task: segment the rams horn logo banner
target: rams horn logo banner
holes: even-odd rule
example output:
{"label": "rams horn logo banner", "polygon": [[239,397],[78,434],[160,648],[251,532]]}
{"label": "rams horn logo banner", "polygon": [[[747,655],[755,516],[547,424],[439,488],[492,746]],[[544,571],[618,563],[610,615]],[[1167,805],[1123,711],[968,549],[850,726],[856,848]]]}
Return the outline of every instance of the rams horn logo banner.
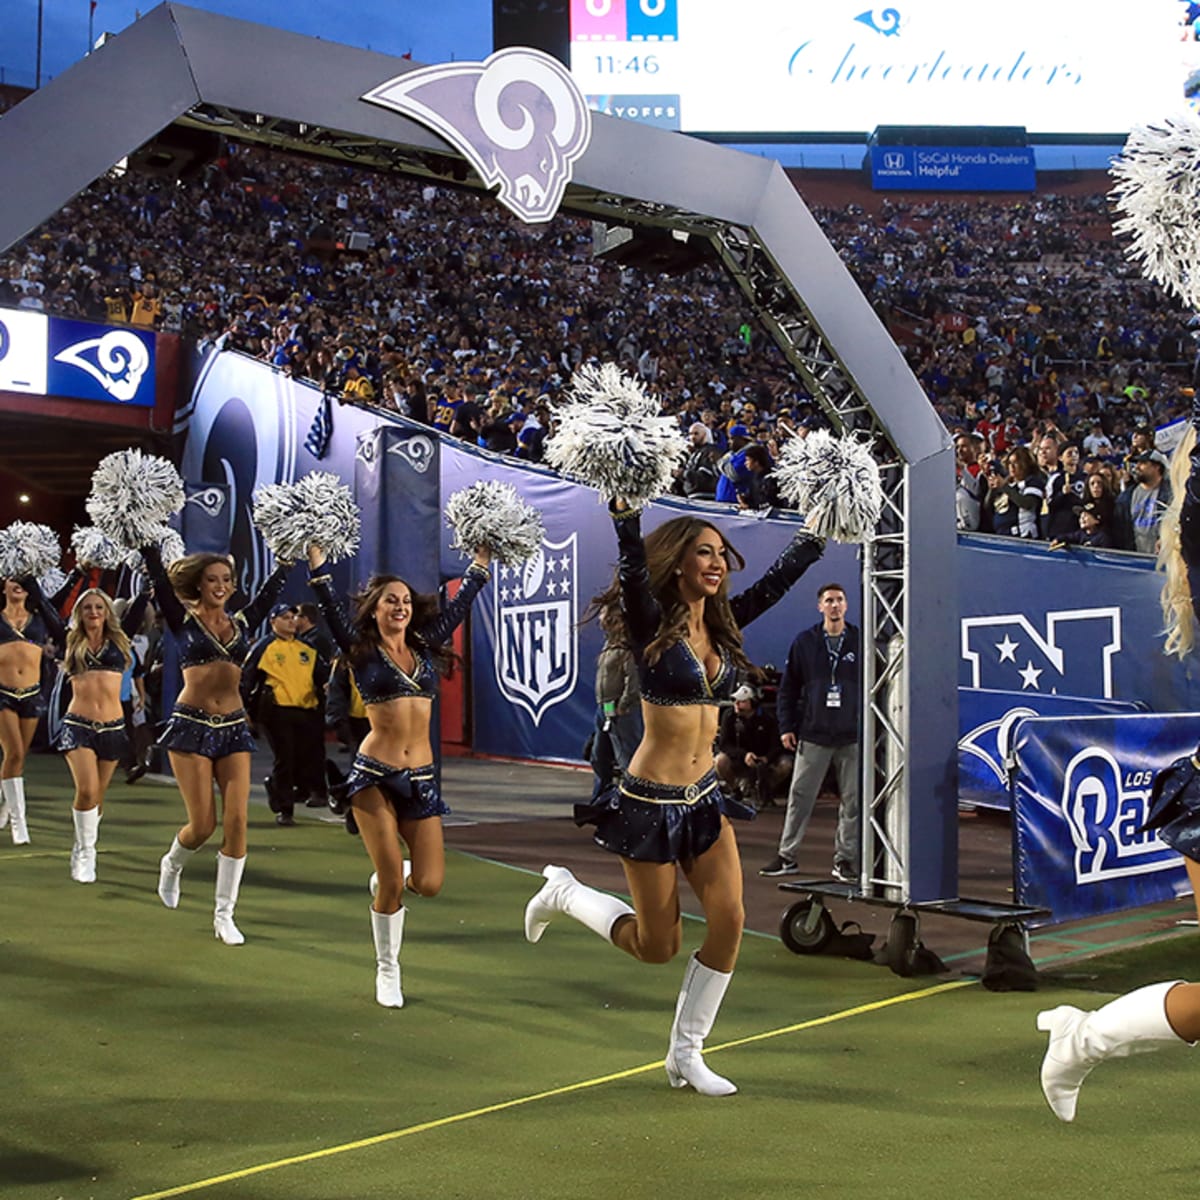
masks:
{"label": "rams horn logo banner", "polygon": [[492,583],[497,648],[495,667],[498,688],[506,698],[529,714],[536,727],[547,710],[571,696],[578,676],[578,572],[577,535],[573,533],[561,542],[545,541],[535,557],[519,567],[500,566]]}
{"label": "rams horn logo banner", "polygon": [[459,150],[490,188],[499,185],[498,200],[526,223],[547,222],[555,215],[571,177],[573,163],[585,152],[591,137],[591,114],[583,94],[567,70],[550,55],[520,47],[499,50],[482,62],[458,62],[416,69],[383,82],[360,97],[363,101],[386,107],[433,129]]}

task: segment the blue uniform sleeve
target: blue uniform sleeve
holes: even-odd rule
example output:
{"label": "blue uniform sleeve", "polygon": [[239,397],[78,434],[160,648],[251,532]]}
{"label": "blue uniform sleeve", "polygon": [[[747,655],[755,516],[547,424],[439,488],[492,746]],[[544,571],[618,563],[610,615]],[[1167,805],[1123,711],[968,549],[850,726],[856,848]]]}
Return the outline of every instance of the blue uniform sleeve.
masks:
{"label": "blue uniform sleeve", "polygon": [[443,607],[435,619],[417,631],[429,646],[442,645],[448,641],[455,630],[465,619],[473,601],[481,589],[490,580],[490,574],[485,568],[473,563],[464,575],[462,585],[453,599]]}
{"label": "blue uniform sleeve", "polygon": [[181,631],[186,615],[186,609],[176,594],[170,583],[163,565],[159,548],[154,545],[148,545],[141,548],[140,552],[146,568],[146,572],[152,583],[155,602],[169,629],[177,634]]}
{"label": "blue uniform sleeve", "polygon": [[37,579],[32,575],[21,578],[19,582],[26,590],[32,603],[30,610],[40,614],[50,638],[61,645],[64,641],[66,632],[64,623],[58,611],[45,596]]}
{"label": "blue uniform sleeve", "polygon": [[636,646],[641,649],[655,639],[662,619],[661,607],[651,591],[649,571],[640,526],[640,512],[635,509],[624,512],[612,512],[618,545],[618,578],[621,596],[621,604],[628,630]]}
{"label": "blue uniform sleeve", "polygon": [[741,629],[777,603],[811,566],[823,556],[825,540],[802,530],[792,540],[760,578],[748,588],[731,599],[730,604],[734,618]]}
{"label": "blue uniform sleeve", "polygon": [[313,591],[316,603],[329,628],[331,634],[343,654],[348,653],[352,647],[354,639],[340,606],[333,594],[330,586],[331,578],[325,565],[309,570],[309,583]]}
{"label": "blue uniform sleeve", "polygon": [[247,632],[252,633],[261,625],[281,593],[287,576],[294,565],[293,563],[279,563],[259,592],[238,611],[245,622]]}

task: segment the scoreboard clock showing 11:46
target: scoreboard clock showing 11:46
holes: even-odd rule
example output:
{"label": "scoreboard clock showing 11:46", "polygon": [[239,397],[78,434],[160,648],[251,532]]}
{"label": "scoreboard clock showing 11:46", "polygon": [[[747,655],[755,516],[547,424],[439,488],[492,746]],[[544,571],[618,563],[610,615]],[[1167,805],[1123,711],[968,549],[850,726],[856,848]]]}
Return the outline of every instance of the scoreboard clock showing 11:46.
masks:
{"label": "scoreboard clock showing 11:46", "polygon": [[680,129],[678,0],[570,0],[570,68],[594,111],[672,129]]}

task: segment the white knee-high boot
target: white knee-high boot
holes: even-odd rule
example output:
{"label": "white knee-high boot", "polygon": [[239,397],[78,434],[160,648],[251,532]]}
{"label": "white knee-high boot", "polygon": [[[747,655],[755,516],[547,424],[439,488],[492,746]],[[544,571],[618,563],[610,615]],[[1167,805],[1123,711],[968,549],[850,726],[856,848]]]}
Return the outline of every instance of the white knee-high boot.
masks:
{"label": "white knee-high boot", "polygon": [[1165,1001],[1167,994],[1180,980],[1143,987],[1120,997],[1097,1010],[1089,1012],[1065,1005],[1038,1013],[1037,1028],[1051,1035],[1041,1069],[1041,1083],[1046,1099],[1056,1116],[1067,1123],[1074,1120],[1079,1089],[1093,1067],[1104,1060],[1155,1051],[1166,1047],[1191,1045],[1174,1032],[1166,1018]]}
{"label": "white knee-high boot", "polygon": [[0,787],[0,830],[9,825],[10,820],[10,809],[6,792]]}
{"label": "white knee-high boot", "polygon": [[693,953],[689,961],[679,995],[665,1065],[671,1086],[679,1088],[689,1084],[701,1095],[720,1096],[737,1093],[736,1085],[707,1068],[702,1057],[703,1042],[711,1030],[732,975],[707,968]]}
{"label": "white knee-high boot", "polygon": [[383,914],[371,909],[371,919],[377,966],[376,981],[376,1000],[382,1007],[401,1008],[404,1003],[402,991],[399,958],[402,943],[406,909],[402,906],[396,913]]}
{"label": "white knee-high boot", "polygon": [[621,917],[634,915],[634,910],[622,900],[591,888],[579,882],[568,869],[547,864],[542,873],[547,882],[528,903],[525,912],[525,936],[531,944],[539,941],[553,916],[561,913],[571,917],[611,943],[613,927]]}
{"label": "white knee-high boot", "polygon": [[96,849],[101,813],[99,807],[87,810],[72,809],[75,837],[70,860],[70,873],[73,880],[80,883],[92,883],[96,881]]}
{"label": "white knee-high boot", "polygon": [[24,778],[0,779],[0,790],[8,804],[12,841],[15,846],[29,844],[30,838],[27,826]]}
{"label": "white knee-high boot", "polygon": [[214,936],[227,945],[242,945],[246,939],[235,924],[233,919],[245,863],[245,857],[237,858],[228,857],[218,850],[215,892],[214,925]]}
{"label": "white knee-high boot", "polygon": [[[377,896],[379,884],[378,874],[373,871],[368,880],[368,886],[370,895],[373,899]],[[402,887],[406,887],[412,871],[412,865],[410,859],[404,859],[402,867]]]}
{"label": "white knee-high boot", "polygon": [[168,852],[160,859],[160,872],[157,892],[166,907],[173,909],[178,907],[180,896],[180,879],[183,868],[196,851],[183,846],[176,835]]}

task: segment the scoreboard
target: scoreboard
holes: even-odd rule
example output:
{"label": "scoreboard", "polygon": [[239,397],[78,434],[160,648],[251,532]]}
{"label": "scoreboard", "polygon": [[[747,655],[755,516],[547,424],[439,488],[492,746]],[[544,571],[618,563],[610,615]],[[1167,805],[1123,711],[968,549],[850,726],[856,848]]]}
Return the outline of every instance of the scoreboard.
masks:
{"label": "scoreboard", "polygon": [[1182,0],[1091,0],[1090,4],[1020,0],[983,5],[956,0],[886,0],[876,7],[868,0],[569,0],[570,69],[596,111],[682,131],[715,134],[864,134],[879,125],[1022,125],[1032,134],[1123,135],[1137,122],[1157,119],[1195,104],[1200,96],[1200,4]]}

